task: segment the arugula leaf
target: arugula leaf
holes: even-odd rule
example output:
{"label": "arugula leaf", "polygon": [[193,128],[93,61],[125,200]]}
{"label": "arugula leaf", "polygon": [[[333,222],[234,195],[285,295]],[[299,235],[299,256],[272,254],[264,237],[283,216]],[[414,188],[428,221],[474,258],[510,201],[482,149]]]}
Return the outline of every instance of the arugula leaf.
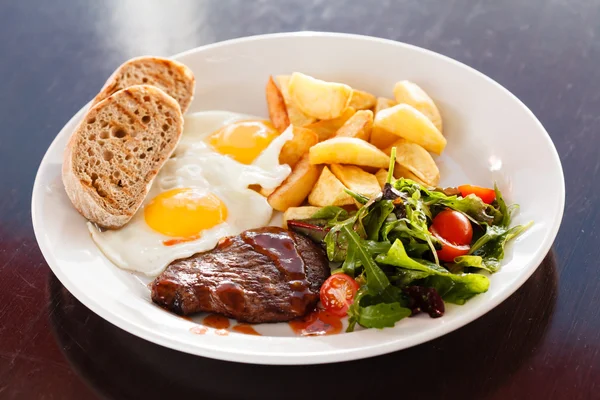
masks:
{"label": "arugula leaf", "polygon": [[390,200],[381,200],[373,205],[368,215],[368,219],[366,222],[366,230],[367,238],[374,241],[378,240],[380,235],[380,231],[383,225],[388,217],[394,210],[394,203]]}
{"label": "arugula leaf", "polygon": [[427,277],[423,286],[434,287],[442,297],[446,301],[458,304],[463,304],[469,298],[477,294],[487,291],[489,287],[489,280],[486,276],[478,274],[453,274],[444,268],[425,260],[412,259],[407,255],[401,240],[396,240],[386,255],[379,255],[376,260],[381,263],[395,266],[400,268],[427,273]]}
{"label": "arugula leaf", "polygon": [[499,221],[495,221],[498,225],[508,228],[510,224],[511,219],[513,210],[509,210],[505,202],[501,193],[496,184],[495,183],[494,188],[496,198],[494,202],[496,205],[502,217]]}
{"label": "arugula leaf", "polygon": [[[527,224],[515,226],[511,228],[496,226],[487,227],[486,233],[472,246],[470,253],[471,257],[478,256],[482,259],[482,264],[481,268],[494,272],[498,271],[501,265],[501,261],[504,257],[504,250],[507,243],[518,236],[529,228],[533,223],[531,222]],[[478,262],[473,257],[462,262]]]}
{"label": "arugula leaf", "polygon": [[366,196],[353,191],[347,188],[344,188],[344,191],[352,197],[358,202],[363,205],[367,203],[369,201],[369,197]]}
{"label": "arugula leaf", "polygon": [[435,288],[441,296],[446,302],[462,305],[469,299],[478,294],[486,292],[489,287],[489,280],[485,275],[471,273],[467,274],[431,275],[424,280],[422,285]]}
{"label": "arugula leaf", "polygon": [[413,270],[398,268],[394,276],[390,278],[395,285],[402,287],[407,286],[414,281],[426,278],[431,274],[428,272]]}
{"label": "arugula leaf", "polygon": [[453,268],[458,269],[459,267],[463,269],[467,267],[485,269],[491,272],[495,272],[496,271],[491,269],[483,262],[483,258],[479,256],[469,255],[464,256],[460,256],[455,258],[453,264]]}
{"label": "arugula leaf", "polygon": [[348,310],[349,324],[346,331],[351,332],[354,330],[356,323],[366,328],[377,328],[392,327],[395,323],[401,319],[411,315],[411,310],[405,307],[406,300],[400,289],[393,286],[389,287],[393,296],[393,301],[385,300],[382,295],[374,295],[372,290],[366,285],[360,288],[355,297],[354,301],[350,306]]}
{"label": "arugula leaf", "polygon": [[365,284],[359,288],[356,294],[353,303],[349,307],[347,312],[348,318],[348,326],[345,332],[352,332],[358,320],[360,313],[360,308],[361,308],[360,304],[362,300],[368,293],[368,288]]}
{"label": "arugula leaf", "polygon": [[344,273],[352,277],[354,277],[357,269],[360,265],[359,259],[357,260],[355,252],[355,247],[349,246],[347,250],[346,256],[341,268]]}
{"label": "arugula leaf", "polygon": [[347,211],[341,207],[333,206],[327,206],[322,208],[312,215],[311,219],[315,219],[319,220],[320,219],[327,220],[329,225],[337,223],[338,221],[347,219],[349,215]]}
{"label": "arugula leaf", "polygon": [[382,329],[386,327],[393,327],[396,322],[411,315],[411,310],[402,306],[399,302],[392,303],[381,303],[364,307],[359,307],[359,311],[357,317],[357,322],[362,326],[366,328],[375,328]]}
{"label": "arugula leaf", "polygon": [[355,247],[354,251],[357,257],[361,262],[365,271],[369,293],[382,295],[383,298],[387,301],[394,301],[395,299],[391,287],[389,279],[380,267],[376,264],[371,255],[361,244],[361,238],[347,225],[343,225],[342,230],[349,241],[349,246]]}
{"label": "arugula leaf", "polygon": [[427,272],[431,274],[436,273],[449,273],[446,269],[438,265],[425,260],[420,260],[418,261],[409,257],[406,252],[402,241],[396,240],[393,244],[388,253],[384,255],[382,254],[377,257],[376,262],[417,271]]}

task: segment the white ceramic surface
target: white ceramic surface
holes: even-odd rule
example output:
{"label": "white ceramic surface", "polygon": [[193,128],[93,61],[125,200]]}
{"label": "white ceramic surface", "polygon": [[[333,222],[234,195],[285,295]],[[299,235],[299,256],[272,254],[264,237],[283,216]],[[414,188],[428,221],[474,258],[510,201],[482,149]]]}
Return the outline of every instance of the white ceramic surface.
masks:
{"label": "white ceramic surface", "polygon": [[443,186],[469,183],[490,186],[495,180],[509,202],[519,203],[522,209],[514,222],[521,223],[533,220],[535,225],[507,249],[507,256],[501,271],[492,276],[490,290],[461,306],[449,306],[444,318],[432,319],[424,315],[400,321],[394,328],[379,330],[373,329],[322,337],[293,337],[287,324],[261,325],[256,328],[264,336],[251,336],[232,332],[221,337],[211,329],[202,336],[188,331],[196,323],[173,315],[153,305],[144,280],[112,265],[92,243],[83,218],[74,210],[65,194],[60,177],[63,150],[69,136],[87,107],[82,108],[62,129],[48,150],[40,166],[34,186],[32,202],[32,216],[36,237],[45,258],[55,274],[70,292],[94,312],[124,330],[158,344],[193,354],[226,360],[265,364],[315,364],[363,358],[411,347],[453,331],[486,313],[513,293],[533,273],[549,250],[559,228],[564,206],[564,180],[560,161],[549,136],[535,116],[513,95],[488,77],[454,60],[420,48],[392,41],[355,35],[303,32],[260,36],[238,39],[194,49],[173,57],[191,67],[197,79],[196,97],[189,111],[212,110],[227,110],[267,117],[264,89],[268,76],[299,71],[322,79],[340,81],[381,96],[392,97],[392,87],[397,80],[407,79],[417,82],[432,96],[441,109],[448,145],[443,156],[438,158]]}

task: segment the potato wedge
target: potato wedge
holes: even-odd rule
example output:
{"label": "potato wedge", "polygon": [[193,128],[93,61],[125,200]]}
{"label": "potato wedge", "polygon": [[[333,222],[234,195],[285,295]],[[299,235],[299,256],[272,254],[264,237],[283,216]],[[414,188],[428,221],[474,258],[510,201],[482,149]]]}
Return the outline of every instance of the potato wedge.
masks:
{"label": "potato wedge", "polygon": [[314,186],[320,175],[322,167],[310,163],[308,154],[305,154],[292,169],[292,171],[286,179],[273,193],[268,196],[268,202],[275,210],[284,211],[291,207],[296,207],[302,204]]}
{"label": "potato wedge", "polygon": [[309,206],[303,206],[299,207],[291,207],[286,210],[283,215],[283,227],[287,230],[287,221],[292,220],[303,220],[310,219],[315,213],[321,209],[321,207]]}
{"label": "potato wedge", "polygon": [[385,153],[366,141],[357,138],[343,137],[334,137],[334,138],[321,142],[314,146],[309,151],[309,159],[311,164],[346,164],[384,168],[388,166],[389,158]]}
{"label": "potato wedge", "polygon": [[424,182],[415,175],[412,172],[401,165],[396,163],[394,170],[394,178],[398,179],[400,178],[404,178],[412,180],[426,187],[430,187],[431,186]]}
{"label": "potato wedge", "polygon": [[429,95],[420,87],[416,83],[405,80],[396,83],[394,87],[394,93],[395,99],[398,104],[409,104],[429,118],[439,131],[442,132],[442,118],[439,110]]}
{"label": "potato wedge", "polygon": [[269,198],[268,197],[276,190],[274,189],[268,189],[264,188],[261,186],[259,190],[259,193],[265,197]]}
{"label": "potato wedge", "polygon": [[313,188],[308,197],[308,203],[313,206],[318,206],[322,207],[331,205],[338,206],[349,205],[354,204],[354,199],[349,194],[344,191],[345,187],[335,175],[334,176],[326,165],[322,171],[320,176]]}
{"label": "potato wedge", "polygon": [[410,142],[405,139],[400,139],[383,151],[389,155],[392,147],[396,147],[396,163],[408,170],[422,181],[431,186],[435,186],[439,183],[440,175],[439,170],[435,162],[429,153],[422,147],[416,143]]}
{"label": "potato wedge", "polygon": [[266,97],[269,114],[272,123],[279,132],[283,132],[288,127],[290,123],[287,110],[283,96],[273,79],[270,75],[266,88]]}
{"label": "potato wedge", "polygon": [[[355,114],[356,110],[351,107],[347,107],[339,117],[334,119],[328,120],[321,120],[305,126],[307,128],[312,130],[316,132],[319,138],[319,141],[323,141],[329,139],[335,135],[336,133],[347,121],[350,118]],[[395,135],[393,139],[398,139]]]}
{"label": "potato wedge", "polygon": [[354,89],[350,101],[349,105],[357,110],[366,110],[370,109],[374,107],[376,103],[376,97],[368,92],[363,91]]}
{"label": "potato wedge", "polygon": [[352,95],[352,88],[348,85],[320,80],[298,72],[294,72],[291,76],[288,88],[290,97],[293,103],[305,114],[322,120],[326,120],[339,117],[347,106]]}
{"label": "potato wedge", "polygon": [[395,106],[397,104],[394,100],[382,97],[378,97],[376,101],[374,111],[375,115],[381,111],[388,108]]}
{"label": "potato wedge", "polygon": [[381,189],[383,189],[384,186],[387,181],[387,170],[383,169],[379,169],[375,174],[375,176],[378,182]]}
{"label": "potato wedge", "polygon": [[[378,148],[383,149],[387,147],[392,143],[397,140],[397,136],[384,130],[373,127],[370,138],[370,142]],[[374,110],[375,117],[381,111],[396,105],[395,101],[387,98],[382,97],[378,97]]]}
{"label": "potato wedge", "polygon": [[373,123],[373,113],[369,110],[359,110],[351,117],[345,123],[335,134],[336,137],[355,137],[367,141],[369,140]]}
{"label": "potato wedge", "polygon": [[418,144],[427,150],[440,155],[446,145],[446,139],[429,119],[419,111],[413,107],[407,104],[399,104],[390,108],[381,111],[375,116],[374,123],[374,129],[376,128],[397,135],[410,141]]}
{"label": "potato wedge", "polygon": [[332,172],[341,182],[347,188],[357,193],[370,197],[377,195],[381,190],[377,179],[374,174],[370,174],[359,167],[351,165],[346,165],[332,164],[330,167]]}
{"label": "potato wedge", "polygon": [[309,129],[301,127],[293,126],[293,138],[284,144],[279,155],[279,160],[280,164],[288,164],[293,168],[303,155],[307,153],[312,146],[318,143],[318,137],[316,133]]}
{"label": "potato wedge", "polygon": [[316,118],[311,117],[305,114],[293,103],[289,94],[289,85],[290,75],[281,75],[276,77],[277,82],[279,83],[280,91],[284,99],[287,110],[288,117],[291,124],[302,127],[310,124],[315,122]]}

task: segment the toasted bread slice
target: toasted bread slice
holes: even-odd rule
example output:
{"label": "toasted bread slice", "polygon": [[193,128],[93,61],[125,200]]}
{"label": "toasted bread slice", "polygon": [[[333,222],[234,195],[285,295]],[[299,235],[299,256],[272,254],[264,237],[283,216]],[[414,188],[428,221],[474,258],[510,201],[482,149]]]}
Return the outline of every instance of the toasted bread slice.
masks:
{"label": "toasted bread slice", "polygon": [[183,114],[186,112],[194,96],[195,84],[195,79],[191,70],[183,64],[173,60],[156,57],[146,56],[131,59],[120,66],[109,78],[100,92],[92,102],[92,106],[103,100],[119,90],[135,85],[150,85],[159,87],[178,102],[181,108]]}
{"label": "toasted bread slice", "polygon": [[123,226],[129,221],[141,205],[157,173],[171,155],[181,136],[183,128],[183,118],[179,105],[173,98],[157,87],[146,85],[136,85],[117,92],[102,101],[88,111],[74,131],[65,150],[62,171],[63,182],[68,196],[75,207],[84,217],[104,228],[115,229]]}

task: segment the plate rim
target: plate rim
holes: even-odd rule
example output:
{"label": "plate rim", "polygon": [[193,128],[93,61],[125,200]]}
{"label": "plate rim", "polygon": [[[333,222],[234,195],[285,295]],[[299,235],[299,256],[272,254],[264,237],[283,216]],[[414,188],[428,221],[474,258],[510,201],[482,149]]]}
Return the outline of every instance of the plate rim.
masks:
{"label": "plate rim", "polygon": [[[461,66],[480,76],[507,94],[523,108],[545,134],[544,139],[549,145],[551,157],[558,168],[560,184],[557,189],[559,213],[540,247],[528,264],[533,266],[519,276],[512,285],[501,289],[496,296],[481,304],[473,316],[463,314],[434,330],[407,341],[389,340],[382,344],[350,349],[333,349],[325,352],[294,354],[255,352],[240,353],[221,348],[217,350],[211,347],[189,346],[182,342],[173,340],[149,329],[144,329],[103,307],[101,303],[78,288],[61,269],[51,250],[44,241],[36,209],[40,200],[36,195],[41,189],[42,166],[46,164],[50,153],[57,144],[58,137],[64,128],[80,118],[89,106],[90,101],[69,119],[54,138],[45,153],[38,167],[32,191],[31,212],[34,234],[39,248],[47,264],[58,279],[81,303],[108,322],[131,334],[162,346],[195,355],[228,361],[254,364],[275,365],[296,365],[319,364],[347,361],[371,357],[401,350],[421,344],[445,335],[474,321],[492,310],[520,288],[538,268],[550,250],[556,238],[563,218],[565,205],[565,184],[563,167],[555,145],[544,126],[528,107],[510,91],[493,79],[472,67],[449,57],[421,47],[394,40],[356,34],[310,31],[274,33],[241,37],[196,47],[174,55],[170,58],[178,59],[197,52],[256,40],[302,37],[323,37],[346,38],[382,43],[411,49]],[[312,338],[293,338],[286,338],[288,341],[307,340]]]}

